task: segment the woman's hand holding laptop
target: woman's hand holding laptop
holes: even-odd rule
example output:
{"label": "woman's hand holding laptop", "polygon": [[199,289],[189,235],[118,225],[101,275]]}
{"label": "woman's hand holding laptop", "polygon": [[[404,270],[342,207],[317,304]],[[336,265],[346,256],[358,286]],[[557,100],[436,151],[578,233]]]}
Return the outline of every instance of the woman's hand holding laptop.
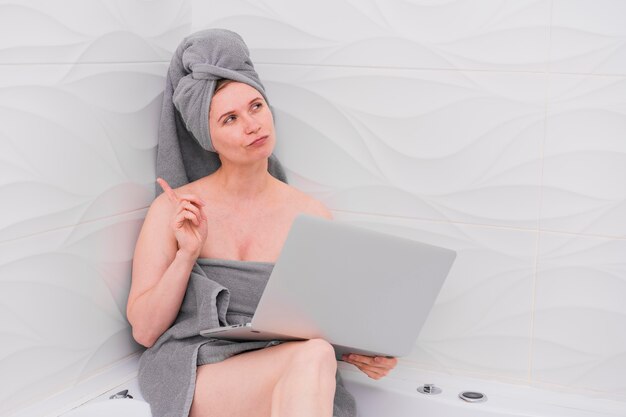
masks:
{"label": "woman's hand holding laptop", "polygon": [[346,362],[354,365],[371,378],[377,380],[387,375],[397,364],[397,358],[393,357],[373,356],[366,356],[352,353],[348,355],[343,355],[342,359]]}

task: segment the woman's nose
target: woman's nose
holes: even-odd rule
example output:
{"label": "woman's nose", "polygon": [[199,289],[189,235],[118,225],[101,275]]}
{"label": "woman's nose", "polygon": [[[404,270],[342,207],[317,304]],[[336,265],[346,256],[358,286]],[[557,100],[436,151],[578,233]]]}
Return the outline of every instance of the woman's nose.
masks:
{"label": "woman's nose", "polygon": [[250,116],[248,116],[245,121],[245,129],[247,134],[255,133],[261,128],[261,124],[254,117]]}

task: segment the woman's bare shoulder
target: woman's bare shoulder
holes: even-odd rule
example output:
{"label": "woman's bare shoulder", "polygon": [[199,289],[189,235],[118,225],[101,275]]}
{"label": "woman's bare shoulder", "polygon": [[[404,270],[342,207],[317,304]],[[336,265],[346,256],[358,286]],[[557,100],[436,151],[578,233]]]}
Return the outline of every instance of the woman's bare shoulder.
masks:
{"label": "woman's bare shoulder", "polygon": [[329,209],[320,201],[288,184],[284,184],[282,191],[288,201],[289,206],[296,210],[296,211],[305,213],[316,216],[332,219],[332,215]]}
{"label": "woman's bare shoulder", "polygon": [[[149,214],[162,216],[163,215],[169,215],[169,212],[176,206],[169,199],[169,198],[165,192],[161,192],[152,202],[149,209]],[[200,188],[198,180],[193,182],[185,184],[179,187],[172,189],[178,196],[187,195],[198,195]]]}
{"label": "woman's bare shoulder", "polygon": [[[182,185],[176,188],[172,188],[175,193],[179,196],[186,195],[194,195],[198,196],[202,193],[203,189],[207,186],[209,177],[207,176]],[[167,201],[167,197],[163,191],[157,198],[161,198],[162,195]]]}
{"label": "woman's bare shoulder", "polygon": [[147,216],[152,216],[163,213],[165,211],[169,208],[168,198],[166,194],[163,192],[154,199],[150,205]]}

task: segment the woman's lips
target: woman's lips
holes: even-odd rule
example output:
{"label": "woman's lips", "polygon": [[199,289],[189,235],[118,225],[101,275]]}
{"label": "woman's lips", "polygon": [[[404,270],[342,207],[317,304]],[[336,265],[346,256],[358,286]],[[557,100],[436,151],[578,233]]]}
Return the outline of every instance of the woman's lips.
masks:
{"label": "woman's lips", "polygon": [[267,135],[259,138],[258,138],[248,145],[250,147],[255,147],[263,145],[266,141],[268,137]]}

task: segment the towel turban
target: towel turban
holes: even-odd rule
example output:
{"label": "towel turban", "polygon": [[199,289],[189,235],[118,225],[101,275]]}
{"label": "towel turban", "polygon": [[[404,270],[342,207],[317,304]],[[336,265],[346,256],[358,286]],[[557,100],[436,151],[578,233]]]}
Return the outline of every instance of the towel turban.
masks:
{"label": "towel turban", "polygon": [[186,74],[180,79],[175,87],[172,98],[174,105],[180,114],[188,130],[192,133],[203,148],[209,151],[216,152],[210,137],[208,118],[211,100],[218,80],[223,79],[228,79],[248,84],[260,92],[267,101],[265,90],[254,67],[249,55],[249,49],[243,40],[237,33],[223,29],[209,29],[187,37],[184,42],[182,57],[182,65]]}
{"label": "towel turban", "polygon": [[[199,179],[216,171],[221,165],[221,161],[212,144],[208,124],[208,116],[210,104],[218,79],[229,79],[246,83],[259,91],[267,101],[265,91],[249,58],[248,48],[238,34],[224,29],[210,29],[197,32],[185,38],[177,48],[171,60],[166,79],[159,124],[156,163],[156,176],[163,178],[174,188]],[[287,182],[286,174],[279,160],[273,154],[269,157],[268,166],[269,173],[283,182]],[[163,190],[155,183],[155,193],[157,197]]]}

